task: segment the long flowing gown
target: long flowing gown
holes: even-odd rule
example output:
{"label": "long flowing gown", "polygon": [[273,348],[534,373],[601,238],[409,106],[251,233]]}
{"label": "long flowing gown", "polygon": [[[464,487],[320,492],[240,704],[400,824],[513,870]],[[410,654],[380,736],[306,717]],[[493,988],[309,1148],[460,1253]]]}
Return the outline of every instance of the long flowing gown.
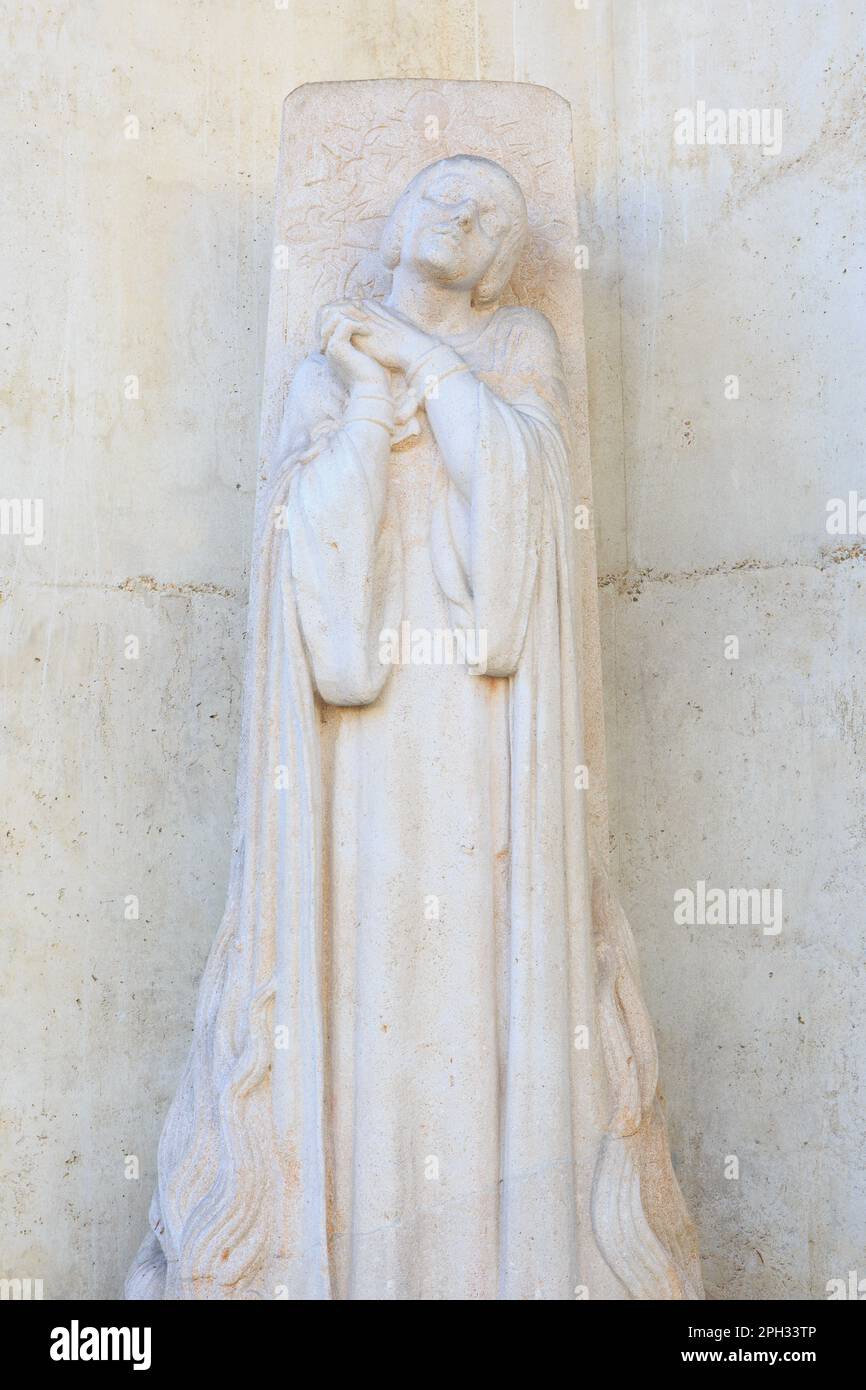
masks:
{"label": "long flowing gown", "polygon": [[[297,372],[287,401],[281,460],[257,523],[235,854],[225,917],[205,973],[190,1060],[163,1132],[151,1227],[127,1284],[127,1297],[358,1299],[700,1298],[696,1242],[671,1166],[657,1092],[655,1045],[639,990],[630,934],[587,828],[579,686],[580,620],[574,577],[569,408],[555,334],[538,312],[500,307],[477,334],[450,341],[474,376],[478,414],[463,425],[472,493],[465,498],[451,480],[424,409],[412,435],[390,453],[385,511],[377,516],[356,442],[343,420],[345,397],[323,357],[308,357]],[[430,660],[430,635],[470,631],[486,659]],[[398,633],[399,661],[383,659],[383,633]]]}

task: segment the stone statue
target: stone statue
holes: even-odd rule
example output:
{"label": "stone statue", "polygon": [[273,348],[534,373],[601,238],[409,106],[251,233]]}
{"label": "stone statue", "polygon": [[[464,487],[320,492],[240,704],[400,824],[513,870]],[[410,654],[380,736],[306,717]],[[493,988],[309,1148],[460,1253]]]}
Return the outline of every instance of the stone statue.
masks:
{"label": "stone statue", "polygon": [[204,974],[190,1059],[163,1131],[150,1231],[127,1280],[127,1298],[454,1299],[701,1298],[696,1242],[672,1169],[658,1100],[655,1045],[637,981],[633,944],[587,820],[580,682],[582,643],[572,476],[576,433],[556,331],[539,310],[503,301],[527,239],[527,208],[518,181],[493,159],[460,153],[422,166],[397,198],[380,238],[387,292],[350,295],[320,308],[310,350],[294,371],[255,530],[235,850],[225,917]]}

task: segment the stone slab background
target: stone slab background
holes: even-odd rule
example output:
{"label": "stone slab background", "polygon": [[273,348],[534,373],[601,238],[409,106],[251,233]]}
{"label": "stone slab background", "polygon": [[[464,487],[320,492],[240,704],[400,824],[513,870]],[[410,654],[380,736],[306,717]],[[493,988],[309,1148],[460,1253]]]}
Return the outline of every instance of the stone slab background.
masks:
{"label": "stone slab background", "polygon": [[[284,94],[304,81],[405,75],[535,81],[555,88],[574,104],[582,228],[589,259],[584,277],[614,862],[637,937],[659,1041],[677,1169],[700,1228],[708,1289],[714,1298],[826,1297],[827,1279],[866,1274],[863,1039],[866,569],[861,541],[839,546],[826,534],[826,499],[866,487],[863,392],[864,12],[852,3],[760,0],[734,7],[666,0],[446,0],[435,5],[374,0],[47,1],[3,0],[9,40],[3,69],[3,375],[0,384],[0,495],[45,499],[44,543],[0,534],[2,785],[0,1276],[42,1278],[46,1297],[115,1297],[144,1225],[158,1133],[188,1042],[199,974],[220,913],[227,871],[280,110]],[[781,887],[786,926],[775,938],[753,927],[676,927],[672,893],[701,879],[720,887]],[[673,144],[674,111],[696,103],[782,109],[783,150],[773,158],[755,147],[687,148]],[[724,659],[726,636],[740,638],[740,660]],[[739,376],[740,399],[724,398],[727,375]],[[740,1178],[725,1178],[728,1155],[739,1157]]]}

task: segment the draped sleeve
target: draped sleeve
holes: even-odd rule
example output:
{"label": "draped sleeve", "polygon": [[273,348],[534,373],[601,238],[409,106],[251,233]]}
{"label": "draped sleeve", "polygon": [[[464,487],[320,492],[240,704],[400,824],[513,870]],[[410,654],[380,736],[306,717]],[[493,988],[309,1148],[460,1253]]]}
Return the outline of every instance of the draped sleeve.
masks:
{"label": "draped sleeve", "polygon": [[431,537],[436,577],[454,612],[483,635],[486,654],[485,674],[509,677],[516,670],[524,644],[537,578],[540,548],[551,541],[550,507],[567,512],[569,493],[566,392],[557,338],[548,320],[535,310],[500,309],[491,364],[477,374],[477,427],[465,446],[472,451],[471,494],[465,499],[441,470],[433,511]]}
{"label": "draped sleeve", "polygon": [[389,504],[377,513],[358,444],[341,421],[346,398],[322,356],[311,356],[302,363],[294,377],[287,400],[280,440],[283,477],[290,476],[275,523],[284,530],[283,577],[290,582],[312,677],[320,697],[330,704],[347,706],[371,704],[382,690],[390,667],[380,660],[379,640],[382,629],[398,627],[402,603],[399,528]]}

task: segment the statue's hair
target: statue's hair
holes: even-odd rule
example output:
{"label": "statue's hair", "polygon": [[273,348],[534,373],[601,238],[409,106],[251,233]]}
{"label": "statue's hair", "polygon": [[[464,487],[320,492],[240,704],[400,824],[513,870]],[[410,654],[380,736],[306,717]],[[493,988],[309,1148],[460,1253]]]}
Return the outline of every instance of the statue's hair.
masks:
{"label": "statue's hair", "polygon": [[527,236],[528,222],[525,199],[517,181],[498,163],[480,156],[456,155],[438,160],[422,169],[409,183],[397,201],[383,230],[380,246],[381,257],[388,269],[394,269],[399,261],[408,212],[413,196],[424,187],[433,172],[443,166],[480,165],[488,178],[499,185],[506,224],[497,252],[490,266],[473,293],[473,301],[478,305],[495,303],[505,290],[518,261]]}

